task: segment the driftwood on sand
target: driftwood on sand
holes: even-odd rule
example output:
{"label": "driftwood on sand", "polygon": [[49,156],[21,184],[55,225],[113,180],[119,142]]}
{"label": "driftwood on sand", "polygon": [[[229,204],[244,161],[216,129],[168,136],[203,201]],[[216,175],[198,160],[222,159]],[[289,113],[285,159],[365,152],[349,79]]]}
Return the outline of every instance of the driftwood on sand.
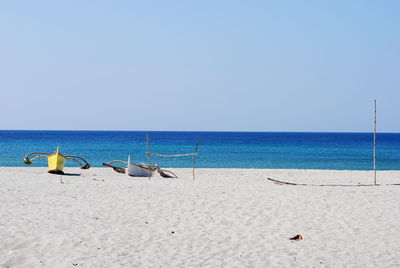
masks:
{"label": "driftwood on sand", "polygon": [[282,181],[270,178],[267,178],[267,180],[271,181],[276,184],[281,185],[301,186],[329,186],[333,187],[337,186],[346,187],[351,187],[370,186],[385,186],[383,185],[390,186],[400,186],[400,184],[399,183],[387,184],[360,184],[362,183],[356,184],[325,184],[301,183],[297,183]]}

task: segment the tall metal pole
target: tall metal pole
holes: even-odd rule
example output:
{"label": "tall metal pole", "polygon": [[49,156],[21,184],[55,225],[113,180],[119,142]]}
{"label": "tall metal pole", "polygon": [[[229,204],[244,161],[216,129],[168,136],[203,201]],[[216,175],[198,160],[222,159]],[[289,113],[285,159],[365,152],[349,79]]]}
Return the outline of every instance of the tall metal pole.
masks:
{"label": "tall metal pole", "polygon": [[376,170],[376,98],[374,101],[374,184],[377,185]]}
{"label": "tall metal pole", "polygon": [[195,178],[195,167],[197,154],[199,143],[200,141],[198,140],[196,145],[193,159],[193,181]]}
{"label": "tall metal pole", "polygon": [[148,158],[148,174],[150,180],[151,174],[151,168],[150,155],[149,140],[148,134],[146,134],[146,143]]}

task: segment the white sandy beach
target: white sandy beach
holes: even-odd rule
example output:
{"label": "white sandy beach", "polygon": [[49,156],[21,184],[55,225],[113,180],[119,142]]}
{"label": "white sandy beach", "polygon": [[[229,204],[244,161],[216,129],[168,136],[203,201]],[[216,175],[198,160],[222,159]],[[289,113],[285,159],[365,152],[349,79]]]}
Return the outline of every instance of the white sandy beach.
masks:
{"label": "white sandy beach", "polygon": [[[0,172],[0,267],[219,267],[400,267],[400,185],[368,186],[343,186],[373,183],[373,173],[362,171],[280,170],[226,169],[197,169],[197,177],[193,182],[190,169],[173,169],[179,179],[152,178],[132,178],[105,168],[94,168],[86,170],[68,167],[64,170],[81,176],[59,176],[46,173],[46,168],[25,167],[21,168],[1,167]],[[378,171],[378,183],[400,184],[400,171]],[[342,186],[302,186],[280,185],[273,183],[265,178],[312,184],[333,184]],[[291,241],[287,239],[300,233],[304,239],[300,241]]]}

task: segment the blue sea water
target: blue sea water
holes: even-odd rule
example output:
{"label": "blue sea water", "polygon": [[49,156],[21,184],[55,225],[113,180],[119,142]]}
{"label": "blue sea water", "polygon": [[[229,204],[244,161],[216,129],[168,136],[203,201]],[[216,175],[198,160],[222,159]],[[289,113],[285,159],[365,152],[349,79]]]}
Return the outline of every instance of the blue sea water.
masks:
{"label": "blue sea water", "polygon": [[[102,163],[117,159],[126,160],[130,154],[134,162],[146,162],[146,134],[149,134],[151,151],[164,154],[193,153],[196,141],[200,140],[197,168],[251,168],[274,169],[306,169],[371,170],[373,166],[373,133],[321,133],[265,132],[151,132],[129,131],[25,131],[3,130],[0,134],[0,166],[24,166],[22,159],[25,154],[33,151],[46,152],[54,152],[58,144],[61,149],[61,153],[78,155],[85,158],[92,166],[102,166]],[[377,133],[377,169],[382,170],[400,170],[400,133]],[[168,158],[152,157],[152,161],[162,167],[191,167],[193,157]],[[46,159],[34,161],[33,166],[46,166]],[[66,165],[75,166],[72,161]]]}

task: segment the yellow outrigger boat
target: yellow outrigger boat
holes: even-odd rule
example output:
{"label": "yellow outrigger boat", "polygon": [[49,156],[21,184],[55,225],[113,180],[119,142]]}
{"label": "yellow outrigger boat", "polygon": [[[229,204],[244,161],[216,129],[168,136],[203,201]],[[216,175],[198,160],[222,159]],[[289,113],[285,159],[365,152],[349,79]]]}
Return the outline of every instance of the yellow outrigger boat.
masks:
{"label": "yellow outrigger boat", "polygon": [[55,173],[57,174],[63,171],[65,165],[66,159],[66,157],[60,154],[59,151],[59,147],[57,147],[56,153],[52,154],[47,157],[48,161],[48,167],[49,173]]}
{"label": "yellow outrigger boat", "polygon": [[[90,166],[88,162],[82,158],[78,156],[70,155],[66,155],[60,154],[59,150],[59,146],[57,146],[57,148],[56,152],[52,154],[48,153],[37,152],[33,152],[26,155],[23,160],[25,164],[32,164],[32,160],[33,161],[37,159],[46,157],[48,160],[48,172],[54,174],[64,174],[63,170],[67,159],[71,159],[78,163],[81,167],[81,169],[86,169],[90,168]],[[31,159],[28,157],[32,155],[38,155],[33,158]],[[83,162],[85,163],[81,163],[81,161]]]}

